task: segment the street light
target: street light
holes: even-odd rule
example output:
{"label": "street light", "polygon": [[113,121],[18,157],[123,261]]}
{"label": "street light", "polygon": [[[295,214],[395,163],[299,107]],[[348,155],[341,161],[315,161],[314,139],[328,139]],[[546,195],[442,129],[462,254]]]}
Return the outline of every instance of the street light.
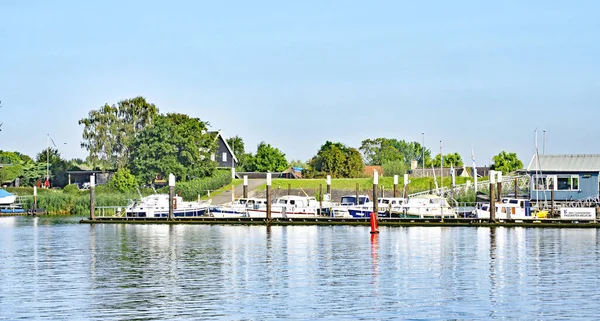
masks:
{"label": "street light", "polygon": [[422,177],[424,174],[424,168],[425,166],[424,167],[425,157],[425,151],[424,147],[425,149],[424,140],[424,132],[422,132],[422,170],[423,168]]}

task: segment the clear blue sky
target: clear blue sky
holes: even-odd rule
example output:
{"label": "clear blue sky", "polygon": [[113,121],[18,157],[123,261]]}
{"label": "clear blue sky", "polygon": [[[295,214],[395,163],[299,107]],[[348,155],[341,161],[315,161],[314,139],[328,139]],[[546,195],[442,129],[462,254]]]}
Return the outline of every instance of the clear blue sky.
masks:
{"label": "clear blue sky", "polygon": [[32,156],[46,147],[46,133],[52,136],[64,158],[85,157],[87,153],[79,147],[83,128],[76,123],[92,109],[142,94],[164,112],[181,112],[209,121],[214,129],[222,129],[226,136],[240,135],[251,152],[261,140],[280,148],[291,159],[309,160],[327,139],[358,147],[363,139],[383,137],[420,141],[425,131],[425,145],[437,154],[442,139],[445,152],[459,152],[469,164],[472,146],[479,165],[501,150],[515,151],[526,164],[534,152],[534,129],[539,129],[547,132],[546,153],[600,153],[600,25],[598,1],[360,1],[138,1],[4,1],[0,3],[0,122],[5,122],[0,133],[0,150],[17,150]]}

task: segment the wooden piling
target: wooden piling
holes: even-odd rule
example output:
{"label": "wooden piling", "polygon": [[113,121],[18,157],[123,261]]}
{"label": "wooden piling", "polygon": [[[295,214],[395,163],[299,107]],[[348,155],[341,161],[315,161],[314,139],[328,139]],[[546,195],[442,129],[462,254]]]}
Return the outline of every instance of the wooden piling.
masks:
{"label": "wooden piling", "polygon": [[272,184],[271,176],[271,172],[267,173],[266,195],[267,200],[266,213],[266,218],[267,224],[269,224],[271,220],[271,182]]}
{"label": "wooden piling", "polygon": [[394,175],[394,190],[393,195],[395,198],[398,197],[398,175]]}
{"label": "wooden piling", "polygon": [[168,180],[169,186],[169,200],[168,204],[169,208],[168,219],[170,220],[174,220],[174,207],[175,187],[175,177],[173,174],[169,174],[169,182]]}
{"label": "wooden piling", "polygon": [[33,213],[31,214],[35,215],[37,211],[37,186],[34,186],[33,189]]}
{"label": "wooden piling", "polygon": [[322,184],[320,184],[319,191],[319,213],[317,214],[321,215],[322,214],[323,204],[322,206],[323,198],[323,188]]}
{"label": "wooden piling", "polygon": [[356,183],[356,204],[354,205],[359,205],[359,183]]}
{"label": "wooden piling", "polygon": [[93,176],[90,176],[90,220],[95,220],[95,176],[91,175]]}
{"label": "wooden piling", "polygon": [[497,194],[497,199],[500,203],[501,200],[502,190],[502,184],[501,182],[497,182],[497,190],[498,196]]}
{"label": "wooden piling", "polygon": [[248,176],[246,175],[244,175],[243,180],[243,196],[244,198],[248,198]]}
{"label": "wooden piling", "polygon": [[327,185],[326,190],[327,194],[331,197],[331,176],[329,175],[327,175],[326,183]]}
{"label": "wooden piling", "polygon": [[287,194],[288,196],[291,195],[291,183],[288,183],[288,189]]}
{"label": "wooden piling", "polygon": [[490,217],[489,221],[490,223],[494,223],[496,222],[495,213],[495,195],[494,190],[495,190],[494,186],[495,184],[494,183],[490,183],[489,187],[490,189],[490,202],[489,207]]}
{"label": "wooden piling", "polygon": [[551,218],[552,216],[553,218],[555,203],[555,191],[553,190],[551,190],[551,207],[549,213]]}
{"label": "wooden piling", "polygon": [[518,182],[518,178],[514,178],[515,192],[515,198],[518,199],[519,195],[519,189]]}
{"label": "wooden piling", "polygon": [[430,194],[433,194],[433,182],[430,181]]}

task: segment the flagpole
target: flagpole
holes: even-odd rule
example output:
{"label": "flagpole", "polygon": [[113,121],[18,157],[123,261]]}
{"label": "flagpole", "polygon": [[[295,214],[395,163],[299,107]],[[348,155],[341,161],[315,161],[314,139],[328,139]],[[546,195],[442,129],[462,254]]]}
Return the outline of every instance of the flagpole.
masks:
{"label": "flagpole", "polygon": [[473,147],[472,150],[472,156],[474,180],[474,189],[476,194],[478,189],[477,183],[478,185],[478,177],[476,163],[475,161]]}
{"label": "flagpole", "polygon": [[443,190],[443,164],[444,166],[443,159],[442,146],[442,142],[440,139],[440,151],[441,167],[441,171],[440,175],[441,179],[441,187]]}

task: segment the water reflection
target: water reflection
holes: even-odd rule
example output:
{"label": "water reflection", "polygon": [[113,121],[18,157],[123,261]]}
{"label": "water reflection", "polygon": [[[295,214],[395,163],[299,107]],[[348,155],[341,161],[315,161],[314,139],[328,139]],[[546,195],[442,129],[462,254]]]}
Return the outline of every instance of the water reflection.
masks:
{"label": "water reflection", "polygon": [[598,312],[580,306],[593,306],[598,299],[596,274],[600,272],[598,230],[584,229],[466,228],[431,227],[399,228],[380,227],[380,235],[370,235],[368,227],[334,226],[270,226],[135,225],[81,225],[62,220],[24,218],[0,223],[0,319],[28,318],[121,320],[210,319],[402,319],[563,319],[568,318],[597,319]]}

